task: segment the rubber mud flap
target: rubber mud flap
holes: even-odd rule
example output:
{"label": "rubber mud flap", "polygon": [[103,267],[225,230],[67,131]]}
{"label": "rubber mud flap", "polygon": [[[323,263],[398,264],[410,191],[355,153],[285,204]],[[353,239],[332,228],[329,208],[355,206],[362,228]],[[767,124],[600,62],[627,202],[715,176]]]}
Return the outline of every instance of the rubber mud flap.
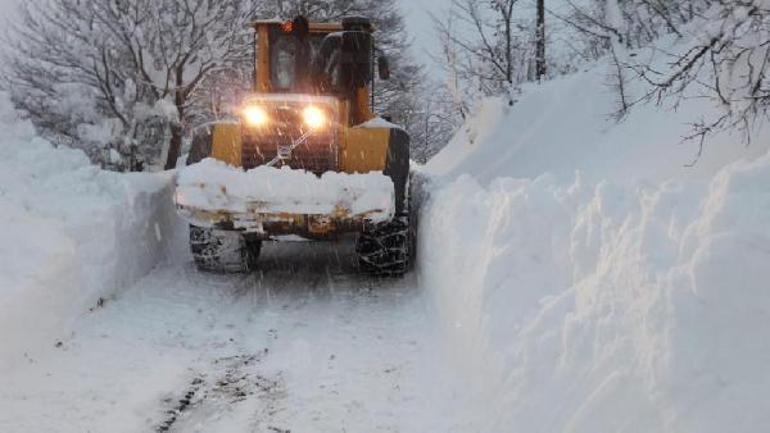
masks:
{"label": "rubber mud flap", "polygon": [[405,131],[399,128],[391,128],[390,133],[388,151],[385,168],[383,173],[392,178],[395,189],[395,197],[396,201],[395,212],[396,216],[401,215],[405,212],[407,193],[406,189],[408,184],[410,161],[410,137]]}

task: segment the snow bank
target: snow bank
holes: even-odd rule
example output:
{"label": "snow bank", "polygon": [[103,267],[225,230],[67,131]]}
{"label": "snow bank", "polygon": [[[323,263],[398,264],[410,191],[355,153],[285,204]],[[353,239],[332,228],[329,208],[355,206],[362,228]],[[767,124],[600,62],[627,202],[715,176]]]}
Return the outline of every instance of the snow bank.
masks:
{"label": "snow bank", "polygon": [[470,177],[462,177],[434,195],[426,209],[422,235],[422,264],[424,283],[433,293],[447,336],[463,369],[472,373],[486,407],[482,431],[573,432],[675,432],[680,433],[755,432],[770,423],[766,404],[770,399],[770,341],[764,336],[770,324],[770,205],[770,156],[752,162],[737,162],[724,169],[710,182],[674,182],[632,189],[613,186],[609,182],[561,184],[552,175],[529,180],[498,179],[485,189]]}
{"label": "snow bank", "polygon": [[261,166],[245,172],[230,166],[223,162],[210,158],[180,170],[177,181],[176,201],[181,206],[199,209],[228,211],[235,213],[244,213],[254,211],[273,214],[290,213],[321,215],[344,213],[353,216],[367,214],[374,223],[391,219],[394,212],[394,186],[392,180],[381,173],[351,174],[328,172],[319,177],[312,173],[301,170],[293,170],[287,167],[279,169],[265,166]]}
{"label": "snow bank", "polygon": [[586,72],[527,89],[513,108],[491,99],[442,152],[424,168],[433,185],[421,215],[419,267],[424,287],[432,294],[446,338],[448,354],[468,377],[479,403],[467,411],[475,431],[661,433],[759,432],[770,426],[770,342],[765,335],[770,326],[770,155],[770,128],[755,129],[753,143],[746,148],[738,134],[721,133],[706,142],[705,153],[694,167],[685,167],[697,153],[697,143],[680,143],[691,123],[713,113],[709,100],[684,100],[676,112],[653,106],[639,107],[621,124],[609,119],[615,101],[606,85],[606,65],[599,64]]}
{"label": "snow bank", "polygon": [[163,258],[170,240],[179,234],[171,200],[171,174],[146,174],[124,175],[102,171],[91,165],[82,152],[64,148],[54,149],[48,142],[37,137],[31,125],[18,119],[6,96],[0,93],[0,123],[4,132],[0,143],[0,244],[0,363],[12,364],[26,358],[33,358],[37,350],[54,345],[55,339],[64,336],[73,320],[96,305],[99,298],[107,298],[145,274]]}

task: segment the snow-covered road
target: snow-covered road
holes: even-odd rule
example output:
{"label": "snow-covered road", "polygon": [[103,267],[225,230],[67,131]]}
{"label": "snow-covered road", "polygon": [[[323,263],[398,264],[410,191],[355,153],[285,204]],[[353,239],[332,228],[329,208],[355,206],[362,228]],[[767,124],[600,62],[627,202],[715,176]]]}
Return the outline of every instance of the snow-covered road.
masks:
{"label": "snow-covered road", "polygon": [[128,291],[81,316],[72,335],[52,344],[51,352],[40,359],[29,358],[27,364],[0,380],[0,432],[207,432],[386,432],[467,431],[452,423],[452,395],[458,388],[442,366],[438,340],[430,311],[414,279],[377,281],[355,274],[350,244],[272,244],[265,248],[262,272],[250,275],[202,275],[188,261],[160,266]]}

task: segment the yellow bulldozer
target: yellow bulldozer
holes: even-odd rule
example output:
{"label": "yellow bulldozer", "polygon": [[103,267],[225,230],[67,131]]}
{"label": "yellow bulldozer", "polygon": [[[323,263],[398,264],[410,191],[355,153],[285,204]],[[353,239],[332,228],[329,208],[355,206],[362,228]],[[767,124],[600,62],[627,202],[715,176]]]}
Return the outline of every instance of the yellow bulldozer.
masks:
{"label": "yellow bulldozer", "polygon": [[[249,196],[234,207],[221,203],[232,203],[233,186],[217,185],[224,201],[213,204],[192,200],[190,186],[178,184],[175,199],[178,213],[190,223],[190,246],[197,266],[204,271],[248,271],[257,268],[263,240],[337,240],[344,234],[355,234],[359,267],[368,274],[402,276],[408,269],[414,241],[409,205],[410,156],[408,135],[402,128],[374,115],[372,94],[376,78],[388,80],[390,73],[387,59],[375,45],[373,25],[368,18],[352,17],[336,22],[312,23],[300,16],[290,21],[266,20],[254,22],[254,90],[245,97],[232,118],[208,125],[194,133],[186,169],[214,160],[247,174],[270,166],[285,175],[286,170],[300,171],[326,180],[330,171],[336,176],[382,175],[393,185],[387,203],[378,202],[368,207],[349,204],[367,192],[345,187],[334,197],[330,207],[315,202],[332,187],[323,187],[314,196],[290,197],[291,191],[280,196],[281,203],[291,203],[290,207],[270,206],[276,197]],[[208,180],[204,174],[192,184],[205,189]],[[262,182],[258,176],[252,182]]]}

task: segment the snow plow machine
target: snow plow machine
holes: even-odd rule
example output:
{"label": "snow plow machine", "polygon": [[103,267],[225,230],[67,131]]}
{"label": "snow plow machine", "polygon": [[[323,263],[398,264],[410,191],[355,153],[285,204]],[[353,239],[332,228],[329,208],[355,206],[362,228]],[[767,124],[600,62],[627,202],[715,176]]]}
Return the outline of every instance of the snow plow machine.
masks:
{"label": "snow plow machine", "polygon": [[408,134],[401,128],[373,114],[375,69],[381,79],[389,79],[388,59],[376,49],[370,20],[354,16],[335,23],[311,23],[301,16],[287,22],[272,20],[255,22],[254,87],[231,118],[202,127],[194,133],[187,164],[178,174],[174,198],[178,214],[190,224],[190,246],[196,264],[200,270],[219,272],[246,272],[256,269],[263,241],[300,240],[331,240],[355,236],[357,259],[362,272],[383,276],[401,276],[408,270],[413,240],[409,200],[410,155]]}

